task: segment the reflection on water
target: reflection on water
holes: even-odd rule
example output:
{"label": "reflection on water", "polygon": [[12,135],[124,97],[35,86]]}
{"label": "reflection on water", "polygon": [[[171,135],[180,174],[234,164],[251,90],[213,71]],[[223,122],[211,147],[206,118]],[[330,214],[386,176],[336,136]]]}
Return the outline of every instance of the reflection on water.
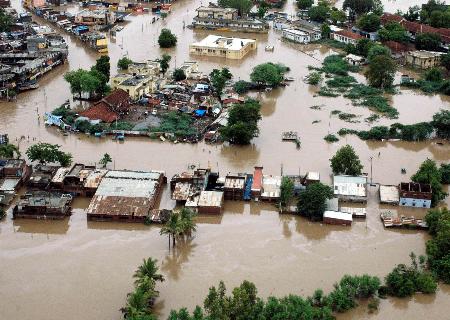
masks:
{"label": "reflection on water", "polygon": [[180,238],[177,242],[175,247],[170,249],[168,254],[162,262],[161,270],[172,280],[179,280],[180,274],[182,271],[182,265],[187,262],[194,249],[197,245],[193,243],[193,238]]}

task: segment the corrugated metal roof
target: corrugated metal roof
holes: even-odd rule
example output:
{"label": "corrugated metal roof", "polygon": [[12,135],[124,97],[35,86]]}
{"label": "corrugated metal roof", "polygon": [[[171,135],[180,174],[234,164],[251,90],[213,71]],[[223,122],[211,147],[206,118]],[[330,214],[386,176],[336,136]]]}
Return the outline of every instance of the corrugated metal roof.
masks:
{"label": "corrugated metal roof", "polygon": [[109,171],[108,170],[102,169],[98,170],[96,170],[90,171],[89,175],[87,176],[85,181],[84,182],[84,187],[89,188],[97,188],[105,174]]}
{"label": "corrugated metal roof", "polygon": [[336,211],[325,211],[323,217],[325,218],[336,219],[338,220],[353,221],[352,214]]}
{"label": "corrugated metal roof", "polygon": [[14,191],[18,184],[19,184],[20,180],[21,179],[6,179],[1,183],[0,187],[0,191]]}
{"label": "corrugated metal roof", "polygon": [[62,183],[66,175],[70,170],[69,168],[65,168],[63,167],[58,169],[52,179],[52,182],[57,183]]}
{"label": "corrugated metal roof", "polygon": [[202,191],[198,200],[198,206],[201,207],[222,207],[223,201],[223,192],[217,191]]}
{"label": "corrugated metal roof", "polygon": [[353,196],[366,197],[366,191],[367,177],[363,176],[334,176],[333,182],[334,188],[334,194],[337,195]]}
{"label": "corrugated metal roof", "polygon": [[99,185],[95,195],[100,196],[132,197],[152,197],[158,184],[156,181],[147,179],[139,179],[117,178],[112,178],[105,176]]}
{"label": "corrugated metal roof", "polygon": [[108,178],[115,178],[136,179],[143,179],[158,180],[163,173],[164,175],[164,172],[160,171],[150,171],[146,172],[142,171],[138,171],[118,170],[112,170],[107,173],[105,177]]}

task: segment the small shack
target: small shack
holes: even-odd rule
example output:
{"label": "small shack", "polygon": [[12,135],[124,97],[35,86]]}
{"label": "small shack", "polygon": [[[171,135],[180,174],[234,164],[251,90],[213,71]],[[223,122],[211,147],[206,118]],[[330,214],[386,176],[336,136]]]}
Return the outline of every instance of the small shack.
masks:
{"label": "small shack", "polygon": [[323,217],[323,221],[325,224],[342,225],[351,225],[353,220],[352,215],[352,214],[342,212],[338,211],[325,211]]}
{"label": "small shack", "polygon": [[244,174],[229,174],[225,177],[224,192],[224,199],[227,200],[243,200],[244,196],[244,192],[246,179],[246,175]]}
{"label": "small shack", "polygon": [[50,219],[62,219],[70,215],[72,210],[71,205],[73,199],[71,195],[57,192],[38,191],[28,193],[22,196],[21,197],[18,203],[13,210],[13,218]]}
{"label": "small shack", "polygon": [[197,205],[199,214],[220,214],[222,213],[224,197],[224,193],[220,191],[202,191],[200,194]]}
{"label": "small shack", "polygon": [[367,203],[367,176],[355,176],[341,175],[337,175],[333,177],[333,185],[334,195],[338,197],[342,201],[354,202]]}
{"label": "small shack", "polygon": [[379,189],[380,203],[385,204],[399,205],[399,191],[397,186],[391,185],[380,185]]}

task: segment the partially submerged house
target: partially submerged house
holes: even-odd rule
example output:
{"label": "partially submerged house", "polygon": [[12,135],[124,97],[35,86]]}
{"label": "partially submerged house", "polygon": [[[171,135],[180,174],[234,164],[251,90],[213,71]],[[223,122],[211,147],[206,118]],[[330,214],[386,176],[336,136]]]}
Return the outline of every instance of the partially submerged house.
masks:
{"label": "partially submerged house", "polygon": [[257,46],[257,42],[255,39],[233,38],[229,37],[225,37],[214,35],[209,35],[201,41],[191,44],[189,50],[190,54],[210,56],[219,57],[230,59],[241,59],[251,51],[256,50]]}
{"label": "partially submerged house", "polygon": [[88,118],[91,120],[99,120],[107,123],[111,123],[119,119],[124,113],[128,111],[130,107],[131,101],[130,95],[125,91],[121,89],[117,89],[112,91],[109,95],[105,97],[86,110],[80,113],[81,116]]}
{"label": "partially submerged house", "polygon": [[337,175],[333,176],[333,185],[334,195],[338,197],[341,201],[355,202],[359,202],[363,203],[367,202],[367,176],[357,176]]}
{"label": "partially submerged house", "polygon": [[107,221],[138,222],[143,222],[145,219],[155,207],[160,195],[165,178],[164,172],[158,171],[143,171],[111,170],[102,179],[94,196],[91,201],[87,211],[88,220]]}
{"label": "partially submerged house", "polygon": [[220,191],[202,191],[198,197],[197,208],[199,214],[220,214],[222,213],[224,198],[224,193]]}
{"label": "partially submerged house", "polygon": [[385,204],[399,205],[399,191],[398,186],[390,185],[380,185],[379,190],[380,203]]}
{"label": "partially submerged house", "polygon": [[422,69],[429,69],[435,67],[439,67],[441,59],[442,52],[436,52],[421,50],[417,50],[415,51],[411,51],[406,53],[406,63],[414,67]]}
{"label": "partially submerged house", "polygon": [[25,160],[21,159],[7,159],[3,160],[0,160],[0,205],[7,205],[11,202],[14,197],[17,190],[23,185],[27,182],[32,172],[32,167],[26,164]]}
{"label": "partially submerged house", "polygon": [[363,39],[364,37],[350,30],[339,30],[341,31],[332,32],[331,34],[331,38],[339,42],[341,42],[347,44],[351,44],[355,45],[356,44],[358,40]]}
{"label": "partially submerged house", "polygon": [[198,15],[195,16],[192,23],[192,27],[198,29],[216,30],[225,31],[261,33],[267,33],[269,29],[269,25],[263,20],[242,17],[238,16],[238,10],[233,8],[224,8],[212,6],[208,7],[203,6],[196,9]]}
{"label": "partially submerged house", "polygon": [[45,190],[49,188],[53,177],[56,173],[59,168],[58,166],[45,165],[38,164],[34,168],[32,173],[26,185],[29,189],[40,190]]}
{"label": "partially submerged house", "polygon": [[229,174],[225,177],[224,190],[224,199],[227,200],[243,200],[244,198],[244,192],[245,188],[246,176],[245,174]]}
{"label": "partially submerged house", "polygon": [[431,208],[432,192],[431,185],[429,184],[418,183],[412,182],[407,183],[400,183],[399,187],[399,191],[400,197],[399,202],[400,206],[416,207],[423,208]]}
{"label": "partially submerged house", "polygon": [[261,200],[270,201],[277,201],[280,199],[281,189],[280,190],[282,178],[281,176],[263,175],[262,184]]}
{"label": "partially submerged house", "polygon": [[282,32],[282,37],[291,41],[298,43],[306,44],[311,42],[311,39],[309,34],[303,31],[294,29],[283,29]]}
{"label": "partially submerged house", "polygon": [[353,220],[352,215],[353,214],[336,211],[325,211],[323,217],[323,221],[325,224],[342,225],[351,225]]}
{"label": "partially submerged house", "polygon": [[50,219],[62,219],[71,215],[71,210],[72,196],[68,194],[64,194],[57,192],[37,191],[27,193],[21,197],[18,203],[13,210],[13,218]]}

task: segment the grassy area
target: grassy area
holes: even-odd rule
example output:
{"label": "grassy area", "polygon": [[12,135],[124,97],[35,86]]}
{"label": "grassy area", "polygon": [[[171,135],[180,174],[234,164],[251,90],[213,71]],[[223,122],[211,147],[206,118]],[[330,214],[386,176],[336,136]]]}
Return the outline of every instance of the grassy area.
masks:
{"label": "grassy area", "polygon": [[389,118],[394,119],[398,118],[398,111],[394,108],[389,105],[388,101],[385,97],[381,96],[369,96],[364,99],[361,103],[361,105],[368,107],[370,110],[378,112],[388,117]]}
{"label": "grassy area", "polygon": [[179,113],[174,111],[175,112],[170,112],[162,117],[162,120],[160,126],[151,129],[152,132],[159,132],[170,133],[179,138],[182,137],[189,137],[194,135],[197,133],[196,129],[192,126],[193,120],[191,116],[183,113]]}

